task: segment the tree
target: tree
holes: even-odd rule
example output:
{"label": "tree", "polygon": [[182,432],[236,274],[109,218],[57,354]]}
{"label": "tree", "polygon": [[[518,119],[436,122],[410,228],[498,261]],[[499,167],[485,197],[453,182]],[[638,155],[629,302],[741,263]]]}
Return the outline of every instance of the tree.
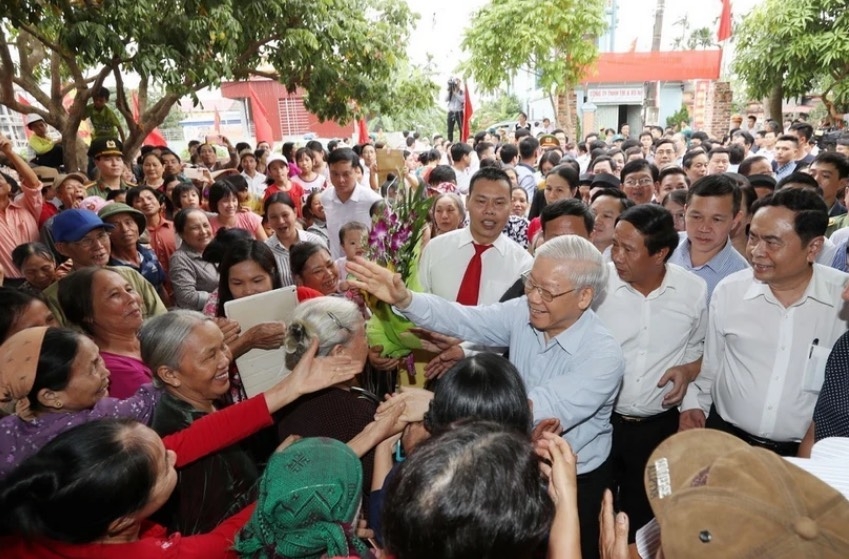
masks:
{"label": "tree", "polygon": [[[243,80],[255,75],[278,79],[289,91],[306,90],[305,106],[320,117],[344,122],[364,114],[390,113],[398,107],[425,107],[432,104],[436,86],[421,74],[399,73],[405,61],[405,48],[415,16],[404,3],[373,0],[335,0],[327,3],[308,0],[111,0],[5,0],[0,26],[0,103],[19,113],[36,113],[62,133],[67,169],[75,169],[76,135],[89,99],[111,74],[117,83],[116,105],[126,121],[129,132],[124,154],[134,153],[148,133],[165,119],[176,101],[205,87],[215,87],[225,80]],[[138,75],[139,121],[135,123],[123,78]],[[14,85],[30,94],[42,107],[23,105],[15,96]],[[156,102],[149,102],[154,87],[163,92]],[[75,94],[67,109],[61,102],[71,92]]]}
{"label": "tree", "polygon": [[480,108],[475,108],[472,120],[473,128],[480,130],[488,128],[494,124],[502,121],[515,119],[522,110],[522,105],[518,97],[514,94],[499,91],[493,99],[482,102]]}
{"label": "tree", "polygon": [[796,0],[792,3],[781,0],[766,0],[751,11],[734,31],[736,46],[736,55],[732,68],[746,83],[750,98],[769,98],[769,115],[781,123],[783,99],[810,94],[815,87],[833,116],[849,109],[849,43],[845,40],[849,33],[849,16],[845,0]]}
{"label": "tree", "polygon": [[[554,108],[562,106],[569,110],[568,94],[586,73],[588,67],[596,60],[598,51],[595,39],[605,31],[604,0],[553,0],[545,3],[535,0],[497,0],[476,12],[465,31],[461,47],[470,54],[468,60],[461,65],[461,70],[485,92],[492,92],[507,82],[512,74],[521,69],[527,69],[538,76],[539,86],[550,96]],[[571,137],[574,133],[572,114],[557,114],[558,121]],[[559,102],[555,103],[553,96],[557,96]]]}
{"label": "tree", "polygon": [[707,49],[716,46],[715,39],[715,31],[708,27],[701,27],[692,31],[687,42],[687,46],[690,50],[703,49]]}

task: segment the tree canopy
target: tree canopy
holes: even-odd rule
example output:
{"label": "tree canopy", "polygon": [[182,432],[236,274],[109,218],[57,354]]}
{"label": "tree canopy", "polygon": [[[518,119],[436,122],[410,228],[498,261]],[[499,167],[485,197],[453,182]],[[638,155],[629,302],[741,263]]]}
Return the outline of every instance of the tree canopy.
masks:
{"label": "tree canopy", "polygon": [[553,0],[545,3],[534,0],[497,0],[477,11],[466,29],[462,44],[469,57],[462,67],[463,72],[485,91],[494,91],[507,82],[517,70],[526,69],[537,75],[539,85],[546,93],[562,95],[579,83],[589,65],[596,60],[598,53],[595,39],[605,31],[604,0]]}
{"label": "tree canopy", "polygon": [[[772,97],[772,116],[780,120],[780,103],[782,98],[795,97],[818,92],[829,107],[833,104],[846,108],[849,103],[849,34],[849,14],[845,0],[796,0],[792,2],[781,0],[766,0],[751,11],[734,31],[736,54],[732,69],[746,82],[750,98]],[[779,117],[775,116],[776,100]]]}
{"label": "tree canopy", "polygon": [[[410,72],[406,62],[406,45],[415,17],[405,3],[368,0],[110,0],[6,0],[0,22],[0,103],[22,113],[36,112],[64,135],[75,137],[87,102],[108,76],[113,75],[118,85],[116,105],[127,121],[129,136],[125,152],[133,152],[147,134],[163,120],[178,99],[227,80],[243,80],[255,75],[277,79],[291,92],[304,89],[306,108],[320,117],[344,122],[368,113],[390,113],[398,107],[426,107],[433,104],[436,85],[422,72]],[[134,122],[123,84],[124,76],[139,75],[139,123]],[[29,107],[16,100],[13,84],[28,92],[43,108]],[[153,86],[165,93],[148,107],[148,88]],[[74,100],[67,109],[61,102],[69,92],[75,92]]]}

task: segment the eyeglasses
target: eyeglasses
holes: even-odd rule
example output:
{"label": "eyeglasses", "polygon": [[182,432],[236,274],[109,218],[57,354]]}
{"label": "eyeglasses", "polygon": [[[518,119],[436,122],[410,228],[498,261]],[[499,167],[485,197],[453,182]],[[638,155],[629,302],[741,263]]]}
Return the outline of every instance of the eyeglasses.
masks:
{"label": "eyeglasses", "polygon": [[548,290],[537,285],[530,280],[530,270],[521,274],[525,294],[529,295],[532,291],[536,290],[539,295],[544,302],[550,302],[557,298],[575,291],[579,288],[575,288],[561,293],[555,294]]}
{"label": "eyeglasses", "polygon": [[642,178],[638,180],[631,179],[627,179],[622,183],[626,186],[630,186],[632,187],[635,186],[646,187],[654,185],[654,180],[651,178],[645,177],[647,178]]}
{"label": "eyeglasses", "polygon": [[92,237],[86,237],[80,240],[72,243],[84,249],[88,250],[94,248],[95,244],[99,244],[103,245],[106,241],[110,234],[103,230],[101,230],[96,236]]}

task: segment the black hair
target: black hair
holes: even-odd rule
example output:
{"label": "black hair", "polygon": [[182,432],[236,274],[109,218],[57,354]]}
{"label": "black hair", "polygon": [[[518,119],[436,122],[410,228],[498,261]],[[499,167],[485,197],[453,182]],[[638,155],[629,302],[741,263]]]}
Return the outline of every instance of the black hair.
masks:
{"label": "black hair", "polygon": [[203,260],[212,263],[217,267],[221,265],[226,253],[232,244],[240,241],[253,240],[252,234],[244,229],[236,228],[220,228],[216,233],[214,237],[205,248],[202,254]]}
{"label": "black hair", "polygon": [[451,166],[445,165],[437,165],[429,173],[427,182],[429,186],[434,186],[447,181],[456,185],[457,179],[455,170]]}
{"label": "black hair", "polygon": [[342,162],[350,162],[352,168],[359,166],[359,158],[351,148],[342,148],[332,149],[327,158],[328,165],[331,165]]}
{"label": "black hair", "polygon": [[92,288],[95,274],[102,271],[121,275],[113,270],[97,266],[89,266],[74,271],[59,280],[58,285],[58,301],[68,323],[78,326],[88,334],[94,334],[91,324],[93,320],[93,299]]}
{"label": "black hair", "polygon": [[55,264],[55,257],[51,250],[44,244],[39,242],[29,242],[16,246],[11,253],[11,258],[16,267],[21,270],[27,259],[36,255],[41,256],[53,261]]}
{"label": "black hair", "polygon": [[730,152],[729,148],[722,146],[715,146],[717,147],[712,147],[708,153],[709,162],[715,154],[726,154],[730,156]]}
{"label": "black hair", "polygon": [[450,156],[452,161],[456,163],[460,161],[464,156],[469,155],[472,151],[472,147],[464,142],[453,143],[450,149]]}
{"label": "black hair", "polygon": [[522,159],[528,159],[534,156],[539,147],[539,141],[535,138],[529,136],[521,140],[518,145],[519,154]]}
{"label": "black hair", "polygon": [[504,183],[507,190],[507,195],[509,199],[512,184],[508,175],[502,170],[496,167],[483,167],[478,170],[471,178],[469,183],[468,196],[471,197],[475,184],[480,180],[486,180]]}
{"label": "black hair", "polygon": [[706,132],[702,131],[696,131],[691,135],[691,139],[697,139],[702,141],[703,142],[708,142],[710,138],[709,137],[709,136]]}
{"label": "black hair", "polygon": [[232,267],[242,262],[252,261],[259,265],[270,276],[273,290],[283,287],[275,256],[270,247],[263,242],[251,238],[235,240],[230,243],[218,267],[220,277],[218,291],[219,297],[217,311],[217,316],[221,317],[225,316],[224,308],[226,302],[234,299],[229,287],[229,272]]}
{"label": "black hair", "polygon": [[683,189],[677,189],[669,192],[664,196],[661,202],[661,206],[666,207],[667,202],[672,202],[682,206],[686,206],[688,191]]}
{"label": "black hair", "polygon": [[454,365],[440,380],[434,392],[434,397],[428,411],[424,417],[424,426],[433,436],[448,430],[453,422],[463,419],[471,419],[492,421],[529,437],[532,429],[533,417],[528,402],[528,395],[518,371],[505,357],[491,353],[481,353],[463,359]]}
{"label": "black hair", "polygon": [[794,172],[782,178],[776,185],[776,190],[780,190],[788,185],[794,184],[809,188],[815,191],[820,195],[822,195],[822,190],[815,178],[811,175],[805,172],[795,171]]}
{"label": "black hair", "polygon": [[[289,206],[292,210],[296,210],[295,204],[287,192],[276,192],[266,199],[263,204],[263,215],[267,215],[269,207],[273,204],[278,203]],[[312,191],[316,193],[321,191]]]}
{"label": "black hair", "polygon": [[687,183],[689,186],[689,179],[687,176],[685,171],[680,167],[672,165],[674,166],[668,166],[663,169],[659,171],[658,182],[662,182],[667,176],[674,175],[679,175],[684,176]]}
{"label": "black hair", "polygon": [[[198,196],[198,201],[200,201],[201,196],[201,192],[194,184],[182,182],[172,190],[171,197],[171,201],[172,205],[175,210],[182,210],[181,202],[181,198],[184,193],[194,190]],[[175,224],[176,222],[176,215],[175,217]]]}
{"label": "black hair", "polygon": [[26,539],[47,539],[75,544],[92,543],[104,537],[115,520],[141,510],[147,503],[157,478],[157,468],[149,446],[130,432],[142,426],[137,421],[129,419],[101,419],[82,424],[59,435],[22,463],[0,483],[0,533],[17,535]]}
{"label": "black hair", "polygon": [[529,129],[525,128],[521,128],[516,130],[515,129],[514,136],[515,140],[518,142],[523,138],[527,137],[531,137],[531,134]]}
{"label": "black hair", "polygon": [[281,147],[281,154],[286,157],[287,161],[293,161],[293,154],[295,143],[293,142],[284,142]]}
{"label": "black hair", "polygon": [[42,408],[38,398],[39,392],[44,389],[55,391],[60,391],[66,388],[72,374],[72,367],[78,352],[81,334],[70,329],[50,327],[46,330],[40,351],[33,385],[27,396],[31,409],[38,410]]}
{"label": "black hair", "polygon": [[626,177],[630,174],[646,170],[650,173],[654,182],[658,182],[659,178],[659,170],[654,164],[645,159],[636,159],[625,164],[620,174],[620,180],[624,183]]}
{"label": "black hair", "polygon": [[556,167],[560,164],[562,157],[558,150],[549,150],[542,154],[538,163],[538,170],[542,170],[543,163],[550,163],[552,167]]}
{"label": "black hair", "polygon": [[92,97],[95,98],[100,98],[108,100],[110,96],[110,91],[105,87],[100,87],[99,89],[94,92],[93,91]]}
{"label": "black hair", "polygon": [[319,140],[312,140],[306,143],[305,147],[309,149],[313,152],[313,155],[319,154],[323,157],[326,153],[324,147]]}
{"label": "black hair", "polygon": [[591,234],[594,228],[595,218],[590,208],[578,198],[572,198],[559,200],[545,206],[542,210],[540,214],[541,227],[544,233],[546,224],[558,218],[565,216],[573,216],[582,218],[588,234]]}
{"label": "black hair", "polygon": [[[141,193],[145,191],[150,192],[161,205],[166,204],[166,198],[161,192],[149,186],[137,186],[125,191],[127,192],[126,199],[126,204],[135,209],[134,202],[140,197]],[[167,184],[166,180],[163,184]]]}
{"label": "black hair", "polygon": [[511,144],[505,144],[501,146],[499,152],[501,161],[506,164],[513,164],[518,156],[518,149],[515,145]]}
{"label": "black hair", "polygon": [[744,130],[739,130],[739,129],[731,134],[731,138],[742,137],[744,140],[744,144],[751,147],[754,143],[754,139],[752,135],[748,131]]}
{"label": "black hair", "polygon": [[290,260],[290,269],[293,276],[302,276],[305,267],[308,260],[315,254],[321,251],[330,252],[327,248],[319,243],[306,241],[297,243],[291,247],[289,252]]}
{"label": "black hair", "polygon": [[588,168],[589,172],[593,173],[593,170],[598,163],[608,162],[611,168],[611,171],[615,171],[615,163],[610,156],[606,155],[606,151],[605,153],[599,155],[592,158]]}
{"label": "black hair", "polygon": [[474,149],[480,160],[481,154],[488,149],[496,147],[490,142],[481,141],[476,143]]}
{"label": "black hair", "polygon": [[243,192],[249,190],[249,186],[247,180],[243,175],[239,173],[240,174],[231,174],[224,177],[219,180],[231,184],[235,188],[237,192]]}
{"label": "black hair", "polygon": [[644,244],[650,256],[656,254],[665,248],[669,249],[663,261],[667,261],[679,244],[679,236],[675,228],[673,216],[666,208],[655,204],[641,204],[624,211],[616,220],[617,225],[620,221],[627,221],[637,229],[644,237]]}
{"label": "black hair", "polygon": [[435,149],[425,151],[421,152],[418,159],[422,165],[426,165],[433,162],[437,162],[441,159],[441,155],[439,151]]}
{"label": "black hair", "polygon": [[42,296],[33,292],[20,290],[13,288],[0,286],[0,345],[9,337],[12,327],[26,311],[30,304],[35,300],[45,301]]}
{"label": "black hair", "polygon": [[690,204],[694,196],[707,197],[717,197],[730,196],[732,201],[732,217],[737,215],[740,210],[742,195],[738,186],[734,179],[723,174],[707,175],[695,181],[686,192],[686,204]]}
{"label": "black hair", "polygon": [[565,163],[564,164],[556,166],[550,170],[546,176],[551,175],[556,175],[566,181],[570,189],[576,192],[580,185],[579,174],[572,165]]}
{"label": "black hair", "polygon": [[311,148],[303,147],[298,149],[295,153],[294,157],[294,161],[296,164],[298,160],[305,157],[309,159],[314,162],[315,160],[315,154]]}
{"label": "black hair", "polygon": [[[302,214],[305,220],[311,220],[316,219],[312,212],[311,207],[314,198],[320,195],[322,191],[317,189],[309,192],[304,202],[302,209]],[[264,213],[267,213],[267,206],[264,206]],[[274,197],[273,194],[269,199]],[[277,193],[280,194],[286,194],[284,193]],[[294,207],[294,204],[291,205]]]}
{"label": "black hair", "polygon": [[383,514],[383,537],[387,552],[398,559],[465,559],[470,557],[493,559],[528,559],[548,533],[554,516],[554,506],[539,468],[540,460],[526,436],[486,421],[465,421],[440,436],[431,438],[416,447],[416,451],[401,464],[397,475],[389,483]]}
{"label": "black hair", "polygon": [[756,162],[760,161],[764,161],[768,162],[768,160],[765,156],[761,155],[753,155],[743,160],[743,162],[739,165],[738,170],[739,173],[747,177],[751,175],[751,171],[752,165]]}
{"label": "black hair", "polygon": [[117,189],[113,190],[109,189],[106,195],[106,201],[113,201],[118,198],[118,197],[127,193],[127,190],[123,189]]}
{"label": "black hair", "polygon": [[687,151],[684,155],[682,159],[682,164],[684,169],[690,169],[692,166],[693,159],[701,155],[707,156],[707,152],[701,148],[698,147],[691,150]]}
{"label": "black hair", "polygon": [[798,122],[789,126],[789,130],[794,131],[801,135],[806,143],[810,141],[814,134],[814,130],[812,125],[808,123],[802,122]]}
{"label": "black hair", "polygon": [[210,210],[216,213],[218,212],[218,205],[220,201],[227,199],[231,196],[238,198],[238,190],[232,183],[219,179],[214,182],[210,187],[209,192],[209,206]]}
{"label": "black hair", "polygon": [[812,164],[823,164],[832,165],[837,171],[839,178],[843,179],[849,177],[849,159],[844,155],[834,152],[830,152],[822,151],[813,160]]}
{"label": "black hair", "polygon": [[727,147],[729,154],[729,161],[730,165],[739,165],[744,159],[746,154],[744,148],[738,144],[732,144]]}
{"label": "black hair", "polygon": [[241,153],[243,151],[247,150],[251,150],[251,147],[249,143],[245,142],[237,142],[235,146],[235,149],[237,153]]}
{"label": "black hair", "polygon": [[800,237],[803,246],[807,246],[813,239],[824,235],[828,226],[828,208],[822,197],[807,189],[782,189],[759,200],[755,211],[765,207],[783,207],[795,212],[794,225],[794,231]]}
{"label": "black hair", "polygon": [[790,134],[782,134],[776,138],[776,143],[780,141],[787,141],[793,143],[797,149],[800,145],[800,142],[797,136]]}

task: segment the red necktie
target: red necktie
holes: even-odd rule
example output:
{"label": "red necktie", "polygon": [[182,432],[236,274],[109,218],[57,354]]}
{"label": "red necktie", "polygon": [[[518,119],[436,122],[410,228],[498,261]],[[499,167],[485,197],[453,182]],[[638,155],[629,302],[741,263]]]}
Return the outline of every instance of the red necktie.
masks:
{"label": "red necktie", "polygon": [[482,254],[493,245],[481,245],[473,243],[475,253],[469,262],[460,286],[457,297],[457,302],[469,306],[474,306],[478,304],[478,300],[482,273]]}

